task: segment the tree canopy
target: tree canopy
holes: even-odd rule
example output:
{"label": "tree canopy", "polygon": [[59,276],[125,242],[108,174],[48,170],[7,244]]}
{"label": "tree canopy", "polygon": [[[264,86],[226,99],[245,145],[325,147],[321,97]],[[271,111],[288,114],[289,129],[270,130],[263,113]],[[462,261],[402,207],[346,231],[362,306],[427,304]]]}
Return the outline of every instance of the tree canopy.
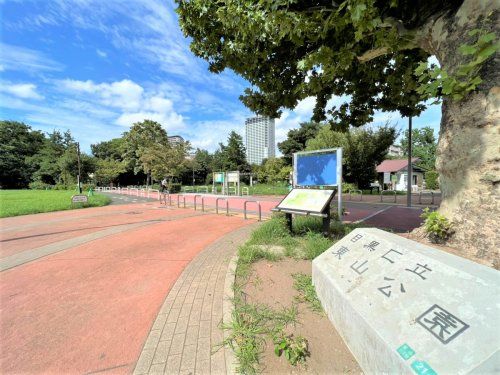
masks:
{"label": "tree canopy", "polygon": [[314,138],[317,134],[320,128],[320,124],[315,122],[304,122],[300,123],[298,128],[289,130],[287,134],[287,138],[283,141],[278,144],[278,149],[283,153],[283,158],[287,165],[292,165],[292,161],[293,153],[304,150],[306,146],[306,142],[310,139]]}
{"label": "tree canopy", "polygon": [[[420,63],[426,62],[431,52],[422,48],[421,28],[430,18],[457,8],[462,0],[432,1],[401,1],[349,0],[340,2],[323,0],[312,1],[297,1],[281,0],[256,2],[252,0],[239,1],[177,0],[181,26],[185,33],[192,38],[191,49],[198,56],[207,60],[211,71],[218,73],[229,67],[253,84],[240,99],[255,112],[278,117],[282,107],[293,109],[300,100],[313,95],[316,99],[313,119],[318,122],[327,118],[345,128],[350,125],[358,126],[371,121],[374,110],[399,111],[403,116],[416,115],[425,108],[417,91],[419,85],[418,78],[414,73]],[[348,102],[337,107],[325,108],[332,95],[347,96]]]}
{"label": "tree canopy", "polygon": [[376,166],[384,160],[387,154],[389,146],[394,143],[397,135],[395,128],[387,125],[376,130],[368,128],[355,129],[348,132],[333,131],[328,125],[323,125],[316,137],[307,142],[307,150],[316,150],[320,149],[342,147],[343,149],[343,178],[347,182],[356,184],[360,189],[368,188],[370,183],[376,178]]}
{"label": "tree canopy", "polygon": [[[425,127],[420,129],[412,129],[412,156],[420,159],[418,165],[427,171],[435,170],[437,144],[433,129],[429,127]],[[401,141],[401,145],[405,156],[408,156],[408,130],[405,130],[404,135]]]}

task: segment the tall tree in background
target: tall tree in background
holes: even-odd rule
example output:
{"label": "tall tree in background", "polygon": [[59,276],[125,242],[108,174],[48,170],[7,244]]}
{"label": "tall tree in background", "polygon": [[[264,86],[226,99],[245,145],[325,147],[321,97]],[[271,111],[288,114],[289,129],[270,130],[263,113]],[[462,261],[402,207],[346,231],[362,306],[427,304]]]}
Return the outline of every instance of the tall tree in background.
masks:
{"label": "tall tree in background", "polygon": [[36,170],[33,175],[33,180],[46,184],[52,185],[61,183],[65,180],[62,176],[61,164],[58,159],[62,158],[66,151],[76,143],[69,130],[63,133],[57,130],[55,130],[44,139],[44,143],[39,152],[30,159],[30,162]]}
{"label": "tall tree in background", "polygon": [[316,137],[307,143],[307,150],[343,147],[343,177],[346,182],[354,183],[361,189],[369,187],[370,182],[373,182],[376,177],[376,166],[384,160],[387,154],[389,146],[393,144],[397,136],[395,128],[387,125],[376,130],[363,128],[355,129],[349,132],[342,132],[334,131],[327,125],[323,125]]}
{"label": "tall tree in background", "polygon": [[[345,129],[350,125],[359,126],[371,121],[375,110],[398,111],[404,116],[417,115],[425,106],[416,104],[421,100],[438,97],[443,100],[437,167],[440,176],[443,199],[439,210],[454,222],[456,242],[481,257],[492,258],[500,241],[497,227],[500,208],[498,204],[498,147],[500,136],[497,130],[500,67],[498,58],[492,58],[498,50],[497,36],[500,30],[498,2],[494,1],[462,0],[382,1],[371,0],[317,1],[297,1],[281,0],[256,2],[252,0],[232,1],[193,0],[189,1],[177,0],[181,26],[187,36],[192,37],[191,48],[196,55],[208,60],[210,71],[217,73],[229,68],[246,78],[254,88],[246,90],[242,100],[251,109],[258,113],[278,117],[281,107],[294,108],[301,99],[312,96],[316,98],[314,121],[321,121],[328,117],[332,123]],[[332,95],[347,97],[348,102],[337,107],[325,108]],[[427,60],[433,54],[441,66],[428,65]]]}
{"label": "tall tree in background", "polygon": [[[418,165],[427,171],[431,170],[435,170],[437,143],[434,134],[433,129],[429,127],[425,127],[420,129],[412,129],[412,156],[420,159]],[[408,130],[406,130],[401,141],[401,145],[405,156],[408,156]]]}
{"label": "tall tree in background", "polygon": [[249,166],[246,160],[246,153],[242,137],[234,131],[231,131],[228,137],[227,146],[220,142],[219,149],[214,154],[214,170],[225,171],[234,171],[238,170],[241,172],[249,171]]}
{"label": "tall tree in background", "polygon": [[34,131],[26,124],[14,121],[0,121],[0,186],[3,188],[25,188],[32,179],[32,175],[36,170],[30,160],[30,158],[39,152],[44,143],[45,137],[40,131]]}
{"label": "tall tree in background", "polygon": [[142,171],[147,175],[146,185],[151,185],[151,175],[153,168],[158,169],[158,163],[163,162],[162,154],[170,151],[171,147],[168,141],[167,133],[158,122],[150,120],[145,120],[133,124],[130,130],[124,134],[125,144],[125,158],[133,168],[135,173]]}
{"label": "tall tree in background", "polygon": [[282,154],[284,160],[287,165],[292,165],[293,153],[301,151],[306,148],[306,142],[310,139],[314,138],[317,134],[320,128],[320,124],[316,122],[304,122],[299,124],[299,128],[289,130],[287,134],[287,139],[282,142],[278,143],[278,147]]}
{"label": "tall tree in background", "polygon": [[117,183],[120,175],[127,171],[127,163],[124,159],[125,147],[125,143],[124,138],[114,138],[109,141],[105,141],[91,145],[92,154],[94,155],[96,159],[95,180],[98,185],[106,185],[112,183]]}

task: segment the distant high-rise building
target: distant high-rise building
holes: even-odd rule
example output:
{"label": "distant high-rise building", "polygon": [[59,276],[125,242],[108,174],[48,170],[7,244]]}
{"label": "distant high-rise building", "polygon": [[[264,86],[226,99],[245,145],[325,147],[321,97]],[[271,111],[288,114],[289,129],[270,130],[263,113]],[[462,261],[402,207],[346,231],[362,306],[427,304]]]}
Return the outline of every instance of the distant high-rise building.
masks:
{"label": "distant high-rise building", "polygon": [[275,157],[275,121],[271,118],[263,116],[256,116],[245,120],[245,132],[246,150],[247,162],[251,164],[262,164],[263,159]]}
{"label": "distant high-rise building", "polygon": [[180,144],[184,142],[184,141],[183,137],[178,135],[173,135],[175,136],[168,136],[168,142],[172,145],[174,146]]}

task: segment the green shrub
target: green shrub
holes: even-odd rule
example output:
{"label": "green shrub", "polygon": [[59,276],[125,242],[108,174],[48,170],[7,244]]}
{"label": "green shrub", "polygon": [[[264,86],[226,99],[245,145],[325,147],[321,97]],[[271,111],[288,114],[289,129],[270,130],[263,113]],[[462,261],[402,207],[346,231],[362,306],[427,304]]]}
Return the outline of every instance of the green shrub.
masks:
{"label": "green shrub", "polygon": [[436,211],[430,211],[429,208],[425,208],[421,216],[425,220],[424,225],[424,229],[427,234],[432,242],[437,243],[443,243],[450,238],[453,233],[452,223],[450,223],[448,219]]}
{"label": "green shrub", "polygon": [[428,189],[435,190],[439,189],[439,185],[438,178],[439,177],[438,172],[434,170],[430,170],[425,173],[425,177],[426,187]]}
{"label": "green shrub", "polygon": [[275,349],[275,353],[279,358],[283,353],[287,360],[291,365],[295,366],[299,363],[303,363],[310,354],[308,350],[308,342],[304,337],[300,336],[295,337],[292,335],[281,335],[274,338]]}
{"label": "green shrub", "polygon": [[354,184],[352,183],[342,183],[342,193],[348,193],[350,189],[351,190],[356,190],[357,188],[358,187]]}
{"label": "green shrub", "polygon": [[30,183],[29,184],[29,189],[34,190],[49,190],[53,188],[53,185],[48,184],[37,180]]}
{"label": "green shrub", "polygon": [[179,183],[169,183],[167,186],[167,191],[168,189],[169,193],[179,193],[181,190],[182,185]]}

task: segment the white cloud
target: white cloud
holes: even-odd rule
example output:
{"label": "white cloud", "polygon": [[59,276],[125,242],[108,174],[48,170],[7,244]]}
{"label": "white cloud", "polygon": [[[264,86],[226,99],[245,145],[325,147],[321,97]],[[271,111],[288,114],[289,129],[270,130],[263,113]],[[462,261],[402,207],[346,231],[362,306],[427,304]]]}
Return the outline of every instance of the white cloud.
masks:
{"label": "white cloud", "polygon": [[99,49],[96,50],[97,55],[101,57],[102,58],[107,58],[107,53]]}
{"label": "white cloud", "polygon": [[7,82],[1,82],[0,91],[13,95],[19,98],[26,99],[34,99],[39,100],[43,99],[43,96],[36,92],[37,85],[29,83],[18,84],[14,84]]}
{"label": "white cloud", "polygon": [[61,81],[61,89],[71,93],[82,93],[94,95],[102,104],[124,110],[135,111],[141,109],[143,98],[144,89],[136,83],[127,79],[110,83],[103,83],[97,84],[90,80],[82,81],[66,79]]}
{"label": "white cloud", "polygon": [[130,127],[133,123],[148,119],[156,121],[160,123],[168,130],[185,128],[184,117],[178,113],[174,107],[173,101],[154,89],[146,91],[142,86],[130,80],[124,80],[107,83],[96,83],[90,80],[82,81],[66,79],[67,80],[56,81],[56,85],[65,95],[72,94],[83,100],[93,103],[96,108],[106,108],[115,112],[116,117],[113,122],[118,125],[125,127]]}
{"label": "white cloud", "polygon": [[35,73],[41,71],[59,71],[63,69],[63,65],[47,57],[41,52],[26,48],[15,46],[0,42],[0,64],[3,70],[25,71],[31,73]]}

